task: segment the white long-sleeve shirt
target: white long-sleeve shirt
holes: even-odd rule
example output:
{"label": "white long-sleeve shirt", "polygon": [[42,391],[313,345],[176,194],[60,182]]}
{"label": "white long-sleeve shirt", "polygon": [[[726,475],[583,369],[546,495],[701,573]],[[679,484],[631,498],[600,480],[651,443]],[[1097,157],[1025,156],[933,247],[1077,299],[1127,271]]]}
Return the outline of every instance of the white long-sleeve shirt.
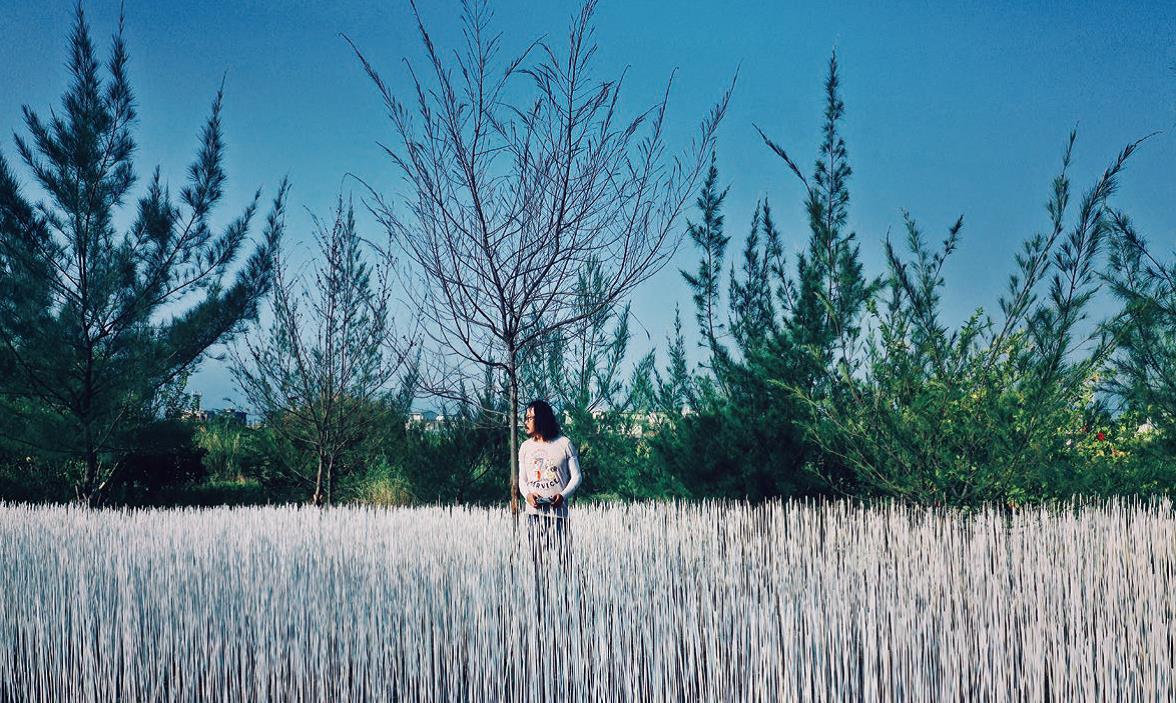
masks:
{"label": "white long-sleeve shirt", "polygon": [[562,435],[550,441],[527,440],[519,447],[519,482],[520,492],[524,499],[530,492],[547,498],[560,494],[564,499],[558,508],[548,507],[536,508],[525,502],[525,514],[556,518],[568,518],[568,500],[580,485],[582,477],[577,452],[574,446],[566,436]]}

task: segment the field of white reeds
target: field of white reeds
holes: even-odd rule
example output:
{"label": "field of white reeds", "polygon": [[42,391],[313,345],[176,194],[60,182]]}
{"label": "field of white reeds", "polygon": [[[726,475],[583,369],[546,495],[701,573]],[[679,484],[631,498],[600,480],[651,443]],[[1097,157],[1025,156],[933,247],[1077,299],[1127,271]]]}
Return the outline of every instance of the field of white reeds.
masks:
{"label": "field of white reeds", "polygon": [[641,505],[576,509],[567,562],[554,550],[532,555],[522,526],[501,510],[452,508],[374,509],[267,508],[122,512],[0,505],[0,701],[448,701],[458,700],[685,701],[1167,701],[1176,699],[1176,512],[1171,501],[972,514],[853,505]]}

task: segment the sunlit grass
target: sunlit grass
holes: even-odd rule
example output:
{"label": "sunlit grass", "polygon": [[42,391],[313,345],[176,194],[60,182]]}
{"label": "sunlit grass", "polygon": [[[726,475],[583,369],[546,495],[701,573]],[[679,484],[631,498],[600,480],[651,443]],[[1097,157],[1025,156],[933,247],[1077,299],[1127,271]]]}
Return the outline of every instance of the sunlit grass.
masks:
{"label": "sunlit grass", "polygon": [[1168,501],[1059,510],[988,511],[973,515],[920,510],[779,504],[757,509],[731,504],[582,507],[575,512],[570,565],[547,553],[538,578],[522,531],[500,510],[448,508],[318,510],[283,508],[118,512],[0,505],[0,699],[7,701],[160,701],[539,700],[1173,700],[1176,601],[1176,517]]}

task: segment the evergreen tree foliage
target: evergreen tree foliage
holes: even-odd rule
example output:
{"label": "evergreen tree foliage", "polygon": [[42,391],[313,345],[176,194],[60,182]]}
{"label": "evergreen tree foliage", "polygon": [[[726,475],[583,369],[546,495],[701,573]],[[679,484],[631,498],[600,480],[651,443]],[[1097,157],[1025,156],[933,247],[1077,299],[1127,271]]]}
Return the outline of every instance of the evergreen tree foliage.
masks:
{"label": "evergreen tree foliage", "polygon": [[[674,432],[657,436],[653,450],[693,495],[718,495],[759,500],[770,496],[811,494],[821,490],[820,480],[805,467],[828,462],[804,440],[804,420],[811,407],[796,397],[797,389],[825,398],[834,394],[839,376],[851,374],[861,334],[861,315],[880,284],[864,277],[854,233],[847,230],[850,170],[847,148],[839,130],[844,111],[835,55],[829,61],[822,140],[810,182],[784,149],[763,135],[764,142],[780,156],[806,189],[809,237],[807,250],[797,260],[795,282],[786,272],[780,238],[766,201],[756,207],[739,274],[731,269],[729,302],[731,333],[741,354],[736,357],[709,340],[703,327],[704,344],[713,350],[717,394],[701,382],[698,412],[675,423]],[[701,284],[709,261],[715,260],[704,246],[699,275],[688,278],[698,311],[710,290]],[[704,213],[722,203],[705,185],[699,203]],[[840,475],[840,463],[834,462],[820,470],[828,478]],[[695,241],[726,244],[726,240],[694,236]]]}
{"label": "evergreen tree foliage", "polygon": [[1105,326],[1113,334],[1116,347],[1111,367],[1113,372],[1105,385],[1119,401],[1121,410],[1133,413],[1156,426],[1169,431],[1176,429],[1176,264],[1160,260],[1126,213],[1112,210],[1111,221],[1114,235],[1105,278],[1123,307],[1122,311]]}
{"label": "evergreen tree foliage", "polygon": [[724,326],[719,320],[722,277],[726,248],[731,238],[724,234],[724,217],[722,213],[722,205],[729,189],[718,190],[717,155],[712,151],[711,160],[700,194],[695,202],[702,214],[701,223],[688,222],[687,232],[691,240],[700,251],[700,258],[696,273],[681,272],[691,292],[697,324],[701,335],[700,346],[710,352],[712,370],[723,354],[721,340],[724,335]]}
{"label": "evergreen tree foliage", "polygon": [[439,428],[410,427],[405,445],[389,447],[385,463],[396,467],[407,483],[412,499],[419,503],[501,503],[501,467],[510,463],[508,438],[501,431],[501,419],[509,410],[503,390],[509,381],[500,373],[496,375],[487,369],[481,386],[467,400],[442,407],[444,419]]}
{"label": "evergreen tree foliage", "polygon": [[118,232],[119,215],[135,185],[133,126],[138,118],[127,71],[129,58],[120,21],[104,77],[83,12],[79,6],[70,40],[70,83],[59,111],[45,119],[26,106],[23,114],[28,137],[16,137],[16,150],[45,199],[34,203],[3,156],[0,160],[0,359],[3,397],[37,405],[40,410],[17,417],[6,429],[22,443],[82,462],[74,487],[79,497],[96,504],[117,481],[122,458],[135,447],[134,429],[147,418],[158,391],[194,367],[211,345],[228,339],[257,314],[258,301],[272,283],[272,256],[281,235],[286,186],[282,183],[263,229],[261,241],[238,268],[233,266],[247,246],[260,192],[240,215],[216,232],[211,217],[226,188],[221,127],[222,94],[218,92],[200,138],[200,149],[176,202],[157,168],[136,204],[130,227]]}
{"label": "evergreen tree foliage", "polygon": [[670,415],[681,415],[684,410],[695,405],[697,401],[694,380],[689,370],[685,339],[683,334],[680,308],[676,304],[673,334],[667,341],[667,367],[665,375],[655,371],[657,391],[656,397],[659,410]]}
{"label": "evergreen tree foliage", "polygon": [[[807,189],[806,207],[810,230],[808,246],[798,259],[794,296],[784,295],[789,302],[785,321],[790,344],[805,353],[810,363],[808,382],[819,388],[826,380],[823,369],[837,366],[843,375],[851,373],[855,362],[855,345],[860,333],[860,319],[867,302],[881,285],[878,281],[868,281],[864,276],[855,234],[847,229],[849,199],[848,180],[852,174],[845,142],[840,133],[840,124],[846,109],[839,93],[840,81],[836,53],[830,59],[825,86],[826,100],[822,141],[815,164],[811,183],[803,175],[784,149],[764,136],[765,143],[781,157]],[[787,284],[783,284],[785,294],[792,292]]]}
{"label": "evergreen tree foliage", "polygon": [[[746,358],[752,348],[762,346],[768,335],[777,330],[776,305],[773,294],[772,279],[774,267],[782,267],[782,256],[779,236],[771,216],[770,207],[766,199],[757,203],[751,226],[743,251],[743,261],[738,277],[733,267],[730,276],[730,292],[729,297],[732,334],[740,351]],[[760,244],[761,232],[764,237],[762,250]]]}
{"label": "evergreen tree foliage", "polygon": [[994,322],[979,309],[955,332],[939,320],[943,263],[956,248],[963,218],[952,224],[940,250],[932,253],[912,217],[905,217],[910,258],[904,258],[887,242],[889,303],[883,311],[871,302],[876,332],[867,337],[866,363],[859,377],[830,376],[839,391],[831,396],[793,387],[809,408],[804,420],[807,433],[824,452],[847,465],[858,493],[886,495],[926,503],[969,505],[988,501],[1017,502],[1064,495],[1082,458],[1077,449],[1098,410],[1092,394],[1096,375],[1111,349],[1099,330],[1078,334],[1096,285],[1094,262],[1109,231],[1108,202],[1123,166],[1137,144],[1127,146],[1082,199],[1072,226],[1064,220],[1071,192],[1067,175],[1074,138],[1072,134],[1048,205],[1050,232],[1030,238],[1016,258],[1017,269],[1001,302],[1003,318]]}
{"label": "evergreen tree foliage", "polygon": [[825,86],[826,100],[822,138],[811,181],[806,178],[786,151],[764,135],[764,140],[805,186],[809,233],[808,247],[798,258],[795,280],[786,273],[780,238],[766,203],[758,207],[743,255],[742,276],[732,275],[730,299],[733,335],[742,355],[724,357],[718,366],[721,394],[704,396],[698,414],[679,423],[674,434],[658,438],[654,451],[681,475],[686,486],[694,495],[720,495],[753,499],[820,492],[820,478],[805,468],[816,465],[827,480],[840,476],[840,465],[804,440],[805,419],[812,408],[797,397],[798,390],[823,397],[835,392],[837,378],[852,373],[865,305],[880,284],[865,279],[854,234],[847,230],[850,168],[846,146],[839,130],[845,107],[840,95],[836,55],[831,58]]}
{"label": "evergreen tree foliage", "polygon": [[656,369],[656,350],[651,350],[636,363],[630,377],[629,383],[631,408],[634,412],[647,414],[655,412],[658,406],[658,393],[655,381]]}

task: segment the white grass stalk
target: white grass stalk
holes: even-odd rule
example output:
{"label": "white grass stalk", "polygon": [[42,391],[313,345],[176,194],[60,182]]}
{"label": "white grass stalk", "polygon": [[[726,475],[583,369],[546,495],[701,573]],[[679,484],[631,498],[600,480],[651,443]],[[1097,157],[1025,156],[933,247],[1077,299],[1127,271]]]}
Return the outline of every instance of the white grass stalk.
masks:
{"label": "white grass stalk", "polygon": [[0,701],[518,701],[548,699],[579,701],[957,701],[1176,701],[1176,515],[1170,500],[972,514],[883,506],[773,504],[755,509],[732,503],[577,508],[568,567],[546,552],[537,572],[523,527],[517,534],[508,513],[475,508],[345,509],[270,508],[117,512],[0,504]]}

